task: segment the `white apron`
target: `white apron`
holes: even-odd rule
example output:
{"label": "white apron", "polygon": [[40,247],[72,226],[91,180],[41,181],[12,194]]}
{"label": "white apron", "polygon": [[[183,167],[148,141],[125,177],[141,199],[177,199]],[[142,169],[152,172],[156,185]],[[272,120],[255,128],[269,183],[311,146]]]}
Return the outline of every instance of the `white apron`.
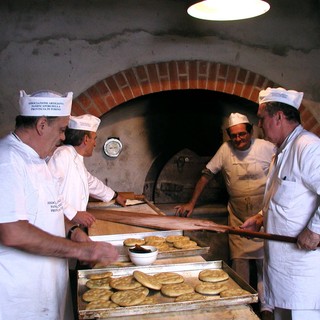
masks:
{"label": "white apron", "polygon": [[[242,151],[235,149],[230,141],[224,143],[209,162],[206,167],[214,174],[221,171],[224,177],[225,184],[229,195],[228,209],[229,213],[229,225],[235,227],[239,226],[249,217],[261,210],[262,206],[265,185],[270,163],[275,150],[274,145],[267,141],[260,139],[252,139],[250,148]],[[229,235],[229,242],[231,259],[239,258],[250,259],[263,259],[263,241],[259,239],[249,239],[243,238],[237,235]]]}
{"label": "white apron", "polygon": [[[17,319],[22,320],[48,319],[52,320],[71,319],[73,313],[65,313],[68,282],[68,271],[66,259],[33,255],[16,249],[0,245],[0,320]],[[31,148],[18,146],[26,153],[17,155],[14,163],[5,163],[2,172],[2,178],[7,179],[9,188],[7,195],[15,191],[11,189],[15,183],[18,194],[16,198],[20,199],[21,204],[15,205],[14,201],[6,203],[3,213],[18,207],[22,211],[31,224],[49,233],[64,237],[65,233],[64,220],[61,203],[51,175],[44,160],[40,159]],[[18,171],[11,168],[18,165],[20,172],[24,172],[24,176],[15,173]],[[70,312],[72,305],[69,305]]]}
{"label": "white apron", "polygon": [[[259,163],[255,160],[255,156],[241,160],[233,154],[232,157],[232,171],[230,174],[230,183],[228,184],[229,200],[228,204],[229,220],[229,225],[233,227],[239,227],[248,218],[260,210],[263,199],[265,178],[266,180],[265,174]],[[255,238],[253,239],[249,239],[235,235],[229,235],[229,244],[231,259],[239,258],[254,259],[263,259],[263,240]]]}
{"label": "white apron", "polygon": [[[317,137],[298,126],[279,149],[279,154],[274,166],[271,170],[266,187],[264,223],[267,232],[277,234],[295,237],[307,226],[315,232],[320,234],[319,216],[320,168],[320,141]],[[266,302],[275,307],[286,309],[320,309],[320,274],[319,270],[320,258],[320,249],[313,251],[299,250],[295,244],[276,241],[265,241],[265,268],[264,273],[266,298]]]}

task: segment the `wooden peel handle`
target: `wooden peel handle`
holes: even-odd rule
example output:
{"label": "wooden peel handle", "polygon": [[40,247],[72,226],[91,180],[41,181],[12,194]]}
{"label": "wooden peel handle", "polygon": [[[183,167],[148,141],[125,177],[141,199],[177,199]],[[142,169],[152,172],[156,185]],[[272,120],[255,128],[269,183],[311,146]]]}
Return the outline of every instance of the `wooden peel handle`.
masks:
{"label": "wooden peel handle", "polygon": [[241,229],[240,229],[231,228],[226,231],[228,233],[246,236],[248,237],[259,238],[270,240],[282,241],[284,242],[295,243],[297,242],[297,238],[287,236],[272,234],[261,232],[250,231]]}
{"label": "wooden peel handle", "polygon": [[[288,236],[279,235],[262,232],[250,231],[242,229],[235,228],[227,226],[225,226],[224,231],[226,233],[234,234],[246,237],[253,238],[258,238],[276,241],[279,241],[291,243],[297,243],[297,238]],[[204,227],[208,230],[213,230],[213,231],[217,230],[217,227],[212,226],[214,227]],[[320,247],[320,243],[319,242],[318,247]]]}

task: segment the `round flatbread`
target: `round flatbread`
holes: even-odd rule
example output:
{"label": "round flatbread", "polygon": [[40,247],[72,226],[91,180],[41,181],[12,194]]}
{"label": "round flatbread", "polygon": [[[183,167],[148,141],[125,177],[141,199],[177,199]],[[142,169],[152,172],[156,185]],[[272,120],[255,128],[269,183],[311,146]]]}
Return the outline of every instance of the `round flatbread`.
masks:
{"label": "round flatbread", "polygon": [[170,243],[173,243],[177,241],[189,240],[191,239],[187,236],[179,235],[170,235],[166,237],[166,241]]}
{"label": "round flatbread", "polygon": [[117,261],[119,262],[114,262],[114,263],[107,265],[110,267],[125,267],[132,266],[132,262],[127,262]]}
{"label": "round flatbread", "polygon": [[111,277],[107,277],[109,278],[105,278],[94,280],[88,280],[85,285],[89,288],[92,289],[92,288],[107,289],[111,289],[110,285]]}
{"label": "round flatbread", "polygon": [[97,273],[88,275],[88,279],[95,280],[106,278],[108,278],[112,276],[114,274],[111,272],[105,272],[101,273]]}
{"label": "round flatbread", "polygon": [[229,277],[227,273],[224,270],[220,269],[205,269],[200,272],[198,278],[203,281],[208,282],[216,282],[223,281],[229,279]]}
{"label": "round flatbread", "polygon": [[139,287],[141,287],[141,283],[136,280],[132,275],[128,276],[125,276],[117,278],[113,278],[110,282],[111,289],[112,288],[113,288],[117,290],[128,290],[135,289]]}
{"label": "round flatbread", "polygon": [[143,302],[146,298],[145,293],[134,290],[128,290],[126,291],[118,291],[114,293],[111,297],[111,300],[115,303],[119,305],[124,307],[137,305]]}
{"label": "round flatbread", "polygon": [[107,289],[89,289],[89,290],[85,292],[82,296],[82,299],[87,302],[89,302],[97,300],[109,300],[113,292]]}
{"label": "round flatbread", "polygon": [[156,290],[160,290],[162,286],[160,282],[159,282],[152,276],[137,270],[133,272],[133,275],[136,280],[144,286],[148,288]]}
{"label": "round flatbread", "polygon": [[241,296],[246,295],[250,295],[250,292],[247,291],[243,289],[239,288],[235,288],[233,289],[228,289],[221,292],[220,295],[221,298],[230,297]]}
{"label": "round flatbread", "polygon": [[167,243],[165,242],[166,243],[154,244],[154,245],[158,250],[160,252],[171,251],[175,249]]}
{"label": "round flatbread", "polygon": [[138,305],[151,305],[156,304],[156,297],[154,296],[147,296],[144,301],[143,301]]}
{"label": "round flatbread", "polygon": [[177,297],[183,294],[189,293],[193,293],[194,291],[193,287],[186,283],[180,283],[178,284],[172,284],[162,285],[161,292],[163,294],[170,297]]}
{"label": "round flatbread", "polygon": [[153,244],[159,243],[157,244],[164,243],[166,241],[165,237],[155,236],[148,236],[144,237],[144,239],[148,245],[154,245],[152,244],[148,244],[151,243],[155,243]]}
{"label": "round flatbread", "polygon": [[146,287],[141,286],[141,287],[134,289],[132,289],[132,291],[139,292],[143,293],[145,296],[148,296],[149,292],[149,289]]}
{"label": "round flatbread", "polygon": [[189,240],[183,240],[179,241],[175,241],[173,244],[174,247],[178,249],[189,249],[197,247],[197,243],[195,241]]}
{"label": "round flatbread", "polygon": [[201,294],[214,295],[218,294],[223,291],[229,288],[225,285],[220,283],[218,283],[203,282],[195,286],[195,291]]}
{"label": "round flatbread", "polygon": [[159,283],[164,284],[171,284],[180,283],[184,282],[184,277],[181,275],[177,273],[171,272],[162,272],[154,275],[153,276]]}
{"label": "round flatbread", "polygon": [[206,300],[206,297],[198,293],[194,293],[196,292],[192,293],[183,294],[179,296],[175,299],[175,302],[192,301],[201,300]]}
{"label": "round flatbread", "polygon": [[86,310],[104,309],[107,308],[116,308],[120,306],[111,301],[101,300],[96,300],[94,301],[89,302],[87,306],[86,305]]}
{"label": "round flatbread", "polygon": [[144,239],[132,238],[128,238],[126,239],[125,239],[123,243],[124,245],[129,247],[134,246],[137,244],[137,245],[141,245],[145,244],[145,240]]}

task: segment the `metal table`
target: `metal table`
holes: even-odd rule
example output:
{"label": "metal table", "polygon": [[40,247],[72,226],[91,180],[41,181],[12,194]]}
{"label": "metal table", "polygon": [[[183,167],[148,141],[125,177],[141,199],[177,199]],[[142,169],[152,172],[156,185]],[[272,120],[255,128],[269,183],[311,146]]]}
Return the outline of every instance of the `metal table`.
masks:
{"label": "metal table", "polygon": [[[169,312],[165,314],[165,320],[183,320],[188,319],[205,320],[209,319],[242,320],[258,320],[259,318],[253,311],[250,305],[237,305],[235,306],[228,306],[218,307],[206,310],[178,311],[180,312]],[[116,223],[98,220],[97,220],[91,228],[89,228],[88,233],[90,236],[129,233],[155,231],[154,229],[142,228]],[[180,257],[164,259],[155,262],[155,264],[170,264],[194,262],[199,262],[206,261],[200,256],[191,256],[187,257]],[[144,320],[148,319],[157,320],[163,320],[164,316],[163,314],[147,314],[145,315],[136,315],[124,317],[127,319],[135,319]],[[158,214],[154,211],[146,204],[141,204],[141,205],[124,208],[120,207],[120,210],[125,210],[145,212]],[[109,318],[110,319],[118,320],[118,317]]]}

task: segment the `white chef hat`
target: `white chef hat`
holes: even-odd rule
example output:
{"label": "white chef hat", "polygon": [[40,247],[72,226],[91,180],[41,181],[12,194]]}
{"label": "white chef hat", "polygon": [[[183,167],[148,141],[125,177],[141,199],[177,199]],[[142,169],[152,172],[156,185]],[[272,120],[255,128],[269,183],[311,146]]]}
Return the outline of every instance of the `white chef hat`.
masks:
{"label": "white chef hat", "polygon": [[292,90],[284,90],[286,89],[280,87],[278,88],[271,88],[269,87],[265,90],[260,91],[259,96],[259,104],[260,104],[268,102],[279,102],[287,104],[294,107],[294,108],[299,109],[300,106],[303,98],[303,92],[299,92]]}
{"label": "white chef hat", "polygon": [[87,131],[96,132],[101,121],[100,119],[92,115],[88,114],[83,114],[85,115],[77,116],[70,116],[68,127],[71,129],[82,130]]}
{"label": "white chef hat", "polygon": [[248,116],[243,115],[239,113],[231,113],[228,120],[228,128],[229,128],[235,125],[245,123],[250,123],[247,117]]}
{"label": "white chef hat", "polygon": [[20,97],[19,101],[20,111],[20,115],[25,116],[69,116],[71,112],[73,92],[70,92],[63,94],[48,90],[44,90],[38,91],[29,95],[23,90],[20,90]]}

